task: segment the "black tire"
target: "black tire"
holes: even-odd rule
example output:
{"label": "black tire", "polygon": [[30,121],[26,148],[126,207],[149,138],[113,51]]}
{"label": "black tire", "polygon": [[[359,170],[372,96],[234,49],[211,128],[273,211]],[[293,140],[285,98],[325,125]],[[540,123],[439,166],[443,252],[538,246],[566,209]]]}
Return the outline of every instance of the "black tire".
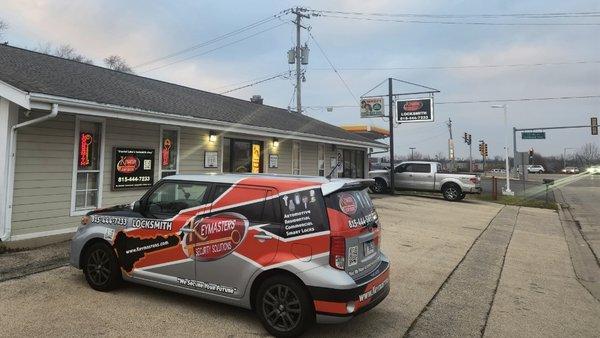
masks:
{"label": "black tire", "polygon": [[95,243],[88,247],[84,253],[83,266],[83,272],[87,282],[95,290],[105,292],[113,290],[121,284],[122,280],[122,276],[114,250],[108,245],[104,243]]}
{"label": "black tire", "polygon": [[461,194],[458,200],[459,200],[459,201],[464,199],[466,197],[466,193],[462,192],[464,193],[461,193]]}
{"label": "black tire", "polygon": [[385,193],[388,189],[386,182],[382,179],[375,179],[375,183],[370,187],[370,190],[374,193],[378,194]]}
{"label": "black tire", "polygon": [[443,186],[442,191],[443,197],[448,201],[459,201],[462,194],[462,190],[461,189],[457,184],[453,183],[448,183]]}
{"label": "black tire", "polygon": [[276,275],[267,279],[261,284],[256,296],[255,302],[256,306],[255,310],[261,322],[266,330],[275,337],[295,337],[300,335],[308,328],[315,323],[315,314],[312,299],[304,287],[296,280],[288,276],[282,275]]}

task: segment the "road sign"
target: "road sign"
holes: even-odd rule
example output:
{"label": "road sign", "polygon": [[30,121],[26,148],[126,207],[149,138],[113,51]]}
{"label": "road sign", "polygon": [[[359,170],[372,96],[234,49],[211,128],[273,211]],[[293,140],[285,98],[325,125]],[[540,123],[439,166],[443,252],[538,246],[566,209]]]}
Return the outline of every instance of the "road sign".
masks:
{"label": "road sign", "polygon": [[523,132],[522,135],[522,139],[545,139],[545,132]]}
{"label": "road sign", "polygon": [[361,118],[384,117],[384,99],[381,97],[376,97],[374,98],[362,98],[360,101],[360,110]]}
{"label": "road sign", "polygon": [[594,135],[598,135],[598,121],[597,117],[592,117],[591,120],[591,134]]}
{"label": "road sign", "polygon": [[395,116],[395,122],[398,123],[421,122],[434,122],[433,98],[425,98],[423,99],[417,99],[397,101],[397,110]]}

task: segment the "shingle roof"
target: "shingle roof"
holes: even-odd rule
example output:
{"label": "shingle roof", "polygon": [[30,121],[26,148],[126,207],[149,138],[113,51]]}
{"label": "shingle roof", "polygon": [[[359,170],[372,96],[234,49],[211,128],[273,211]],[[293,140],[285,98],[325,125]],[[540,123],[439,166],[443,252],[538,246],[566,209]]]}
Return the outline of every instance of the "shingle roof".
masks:
{"label": "shingle roof", "polygon": [[244,124],[275,129],[287,132],[291,131],[352,141],[373,143],[373,141],[346,131],[340,128],[307,116],[275,107],[264,105],[131,74],[121,72],[6,45],[0,45],[0,80],[24,91],[81,100],[171,114],[196,117],[218,121]]}

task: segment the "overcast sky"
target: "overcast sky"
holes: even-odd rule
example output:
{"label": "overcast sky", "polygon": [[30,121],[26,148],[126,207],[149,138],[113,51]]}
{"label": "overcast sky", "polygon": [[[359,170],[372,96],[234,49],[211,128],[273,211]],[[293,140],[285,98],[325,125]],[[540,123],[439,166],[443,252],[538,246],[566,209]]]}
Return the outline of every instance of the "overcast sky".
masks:
{"label": "overcast sky", "polygon": [[[424,153],[447,152],[448,131],[444,121],[452,118],[458,157],[469,152],[460,138],[465,131],[472,133],[474,143],[483,137],[489,145],[490,156],[503,154],[503,117],[500,109],[492,109],[489,103],[453,104],[447,102],[502,99],[600,95],[600,25],[464,25],[432,23],[408,23],[360,20],[326,17],[313,17],[306,21],[312,33],[350,88],[354,96],[358,97],[389,76],[440,89],[436,97],[436,122],[402,125],[395,129],[397,155],[407,154],[411,146]],[[39,1],[2,0],[0,18],[10,25],[4,37],[12,45],[33,49],[48,42],[56,46],[67,43],[99,64],[110,54],[121,55],[134,66],[183,50],[298,5],[324,10],[402,14],[489,14],[579,12],[600,12],[600,2],[571,0],[507,1],[502,0],[468,1],[215,1]],[[135,68],[137,74],[205,90],[218,92],[244,85],[243,81],[260,79],[288,70],[286,52],[294,42],[295,30],[288,15],[261,25],[252,30],[162,61]],[[313,40],[303,30],[302,41],[307,42],[311,50],[303,91],[303,105],[309,115],[334,124],[372,124],[384,127],[388,124],[380,119],[360,119],[357,107],[339,107],[328,113],[324,107],[359,105],[332,70]],[[600,98],[591,99],[515,102],[508,102],[510,128],[589,124],[590,116],[600,116]],[[542,154],[561,154],[564,148],[576,148],[587,142],[600,143],[600,136],[591,136],[588,128],[549,132],[545,141],[519,141],[519,151],[532,147]],[[269,105],[287,108],[293,93],[292,79],[276,79],[228,94],[245,100],[259,93]],[[511,17],[448,19],[417,17],[409,20],[502,23],[600,23],[600,16],[589,18],[516,19]],[[515,64],[543,64],[535,66],[444,68],[435,67],[510,65]],[[398,85],[398,91],[415,89]],[[392,20],[403,20],[407,17],[386,17]],[[366,68],[388,68],[380,71]],[[388,93],[383,86],[379,93]],[[241,42],[232,43],[254,34]]]}

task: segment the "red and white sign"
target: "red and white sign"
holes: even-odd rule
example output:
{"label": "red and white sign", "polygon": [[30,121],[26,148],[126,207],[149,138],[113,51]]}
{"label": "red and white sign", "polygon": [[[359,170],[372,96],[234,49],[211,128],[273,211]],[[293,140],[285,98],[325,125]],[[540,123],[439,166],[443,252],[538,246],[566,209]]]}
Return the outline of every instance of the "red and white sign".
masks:
{"label": "red and white sign", "polygon": [[339,196],[339,202],[340,210],[347,215],[354,215],[358,209],[357,204],[355,199],[351,194],[345,193],[340,193]]}

